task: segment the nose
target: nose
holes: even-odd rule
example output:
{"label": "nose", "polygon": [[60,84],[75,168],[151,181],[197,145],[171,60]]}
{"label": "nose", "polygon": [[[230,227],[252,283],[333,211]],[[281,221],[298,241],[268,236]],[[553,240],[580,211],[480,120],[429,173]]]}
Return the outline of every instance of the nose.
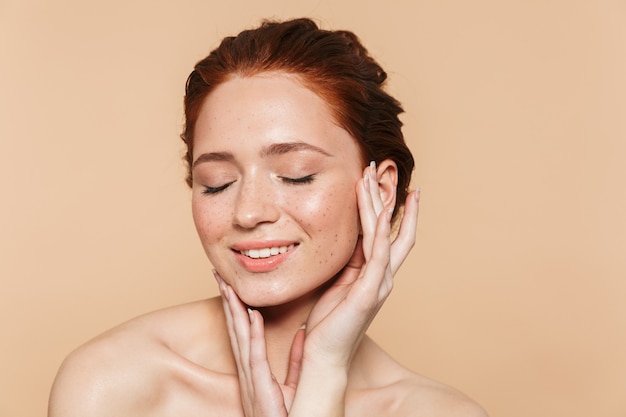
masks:
{"label": "nose", "polygon": [[243,179],[242,184],[238,191],[238,194],[234,209],[233,221],[237,226],[248,229],[253,228],[262,223],[272,223],[279,219],[280,212],[275,194],[269,181],[264,181],[258,179]]}

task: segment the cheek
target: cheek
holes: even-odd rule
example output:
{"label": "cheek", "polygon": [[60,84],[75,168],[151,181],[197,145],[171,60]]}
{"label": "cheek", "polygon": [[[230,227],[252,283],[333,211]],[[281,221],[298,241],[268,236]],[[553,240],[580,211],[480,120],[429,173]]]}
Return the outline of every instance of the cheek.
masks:
{"label": "cheek", "polygon": [[355,241],[359,231],[359,222],[356,192],[353,184],[346,182],[319,190],[303,193],[295,198],[290,206],[292,215],[308,232],[322,238],[324,245],[336,245],[340,243],[350,243]]}
{"label": "cheek", "polygon": [[224,209],[220,209],[219,205],[205,201],[200,197],[192,197],[192,214],[195,227],[203,245],[218,239],[225,224],[228,214],[228,210]]}

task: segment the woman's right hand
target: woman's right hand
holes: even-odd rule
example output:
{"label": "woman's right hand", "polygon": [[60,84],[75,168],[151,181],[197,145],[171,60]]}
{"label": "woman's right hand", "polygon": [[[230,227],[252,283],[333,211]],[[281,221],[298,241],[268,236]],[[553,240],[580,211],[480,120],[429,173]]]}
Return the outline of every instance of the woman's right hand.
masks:
{"label": "woman's right hand", "polygon": [[237,367],[242,405],[245,417],[284,417],[288,416],[296,391],[301,365],[305,333],[304,329],[299,329],[294,337],[290,353],[288,373],[283,383],[278,383],[271,370],[267,357],[263,318],[259,311],[247,309],[232,288],[224,282],[217,272],[214,272],[221,294],[232,349]]}

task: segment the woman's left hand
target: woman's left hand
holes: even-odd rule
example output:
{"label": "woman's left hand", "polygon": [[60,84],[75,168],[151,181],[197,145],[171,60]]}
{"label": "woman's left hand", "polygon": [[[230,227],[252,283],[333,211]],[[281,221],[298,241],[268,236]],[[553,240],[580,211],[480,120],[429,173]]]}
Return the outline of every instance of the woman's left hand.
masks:
{"label": "woman's left hand", "polygon": [[365,332],[391,291],[393,284],[393,277],[415,243],[415,239],[419,200],[419,191],[413,191],[407,197],[403,216],[397,236],[392,243],[390,221],[393,207],[384,207],[378,185],[375,179],[375,169],[371,166],[357,186],[357,196],[362,228],[362,236],[351,259],[335,282],[322,296],[312,310],[307,323],[307,331],[304,355],[304,361],[312,360],[317,366],[323,364],[347,368],[356,349]]}

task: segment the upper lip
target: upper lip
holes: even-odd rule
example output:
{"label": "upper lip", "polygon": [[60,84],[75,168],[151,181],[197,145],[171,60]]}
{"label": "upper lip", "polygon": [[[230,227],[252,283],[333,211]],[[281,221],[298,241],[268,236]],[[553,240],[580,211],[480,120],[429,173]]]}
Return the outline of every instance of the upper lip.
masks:
{"label": "upper lip", "polygon": [[296,245],[299,243],[292,240],[255,240],[253,241],[244,241],[238,242],[232,245],[231,249],[239,252],[254,249],[260,249],[285,246]]}

